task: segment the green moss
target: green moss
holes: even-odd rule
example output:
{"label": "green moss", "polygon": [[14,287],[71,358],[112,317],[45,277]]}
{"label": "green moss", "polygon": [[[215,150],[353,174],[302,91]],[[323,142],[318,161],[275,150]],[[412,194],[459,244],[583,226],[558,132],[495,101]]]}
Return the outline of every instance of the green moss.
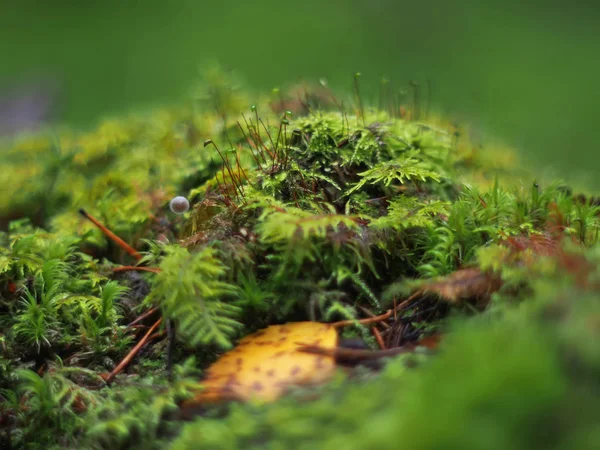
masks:
{"label": "green moss", "polygon": [[[226,419],[197,419],[194,423],[185,425],[181,436],[171,448],[182,449],[193,448],[199,441],[208,448],[334,448],[396,448],[400,445],[417,449],[454,448],[458,449],[497,448],[531,449],[536,448],[593,448],[597,414],[597,344],[587,341],[592,328],[571,321],[597,319],[597,299],[582,293],[577,297],[564,298],[566,291],[556,291],[556,286],[562,286],[572,293],[578,292],[567,280],[554,273],[555,285],[544,275],[535,281],[536,293],[521,306],[508,307],[505,303],[476,318],[452,320],[449,336],[442,345],[438,356],[426,359],[418,358],[418,368],[406,369],[414,364],[414,355],[389,362],[382,374],[360,383],[344,378],[322,390],[319,400],[307,401],[297,396],[267,407],[236,406]],[[590,361],[592,346],[596,363]],[[495,301],[499,306],[503,299],[501,295]],[[559,306],[560,315],[553,314]]]}
{"label": "green moss", "polygon": [[[303,116],[270,112],[265,98],[246,110],[244,90],[211,71],[187,105],[102,122],[95,130],[20,137],[2,149],[3,182],[9,190],[0,203],[0,319],[3,356],[0,362],[2,444],[24,447],[121,448],[195,448],[199,442],[206,448],[583,448],[593,436],[599,365],[597,291],[599,210],[592,200],[580,199],[558,183],[533,182],[505,149],[476,149],[453,127],[431,116],[425,123],[403,119],[398,111],[384,112],[360,106],[355,114],[334,101],[326,111],[307,107]],[[384,312],[416,285],[467,266],[498,273],[505,282],[484,311],[475,313],[468,302],[451,306],[434,296],[422,295],[417,305],[399,312],[398,323],[405,331],[398,342],[412,344],[425,334],[440,330],[445,337],[437,355],[419,354],[392,359],[380,373],[362,368],[312,392],[301,391],[270,406],[231,405],[229,409],[210,409],[190,424],[177,420],[176,405],[198,382],[198,372],[249,331],[288,321],[358,319],[366,308],[375,314]],[[110,387],[99,375],[111,371],[141,335],[127,325],[148,308],[157,306],[166,322],[175,326],[175,382],[167,382],[167,342],[153,341]],[[82,207],[143,253],[142,263],[162,269],[159,273],[113,273],[114,266],[133,264],[131,257],[109,241],[77,212]],[[169,212],[168,202],[173,195],[187,195],[193,207],[181,217]],[[375,344],[368,328],[358,324],[343,331],[346,337],[362,336],[370,346]]]}

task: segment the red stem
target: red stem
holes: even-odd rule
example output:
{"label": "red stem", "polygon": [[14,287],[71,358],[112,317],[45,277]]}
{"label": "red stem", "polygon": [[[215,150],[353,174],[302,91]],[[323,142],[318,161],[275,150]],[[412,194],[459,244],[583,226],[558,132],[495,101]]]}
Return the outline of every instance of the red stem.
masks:
{"label": "red stem", "polygon": [[111,383],[114,379],[124,368],[128,366],[139,351],[143,347],[155,330],[162,322],[162,318],[160,318],[147,332],[141,340],[136,345],[124,358],[119,364],[111,373],[106,376],[105,381],[107,384]]}
{"label": "red stem", "polygon": [[79,213],[89,220],[97,227],[110,239],[114,242],[126,252],[138,260],[142,258],[141,254],[120,238],[112,232],[109,229],[96,219],[85,211],[84,209],[79,209]]}

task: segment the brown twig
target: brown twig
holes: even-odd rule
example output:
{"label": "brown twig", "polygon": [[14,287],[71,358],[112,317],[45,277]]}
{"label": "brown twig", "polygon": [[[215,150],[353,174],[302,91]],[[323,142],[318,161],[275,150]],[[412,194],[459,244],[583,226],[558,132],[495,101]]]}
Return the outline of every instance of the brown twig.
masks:
{"label": "brown twig", "polygon": [[153,307],[147,311],[142,314],[126,326],[131,327],[137,324],[153,314],[157,311],[158,311],[158,307]]}
{"label": "brown twig", "polygon": [[[358,308],[362,310],[365,314],[372,318],[377,317],[373,312],[363,306],[359,305]],[[385,329],[390,328],[390,326],[389,324],[385,322],[381,322],[381,324]]]}
{"label": "brown twig", "polygon": [[164,331],[155,332],[155,333],[149,337],[148,341],[151,341],[157,338],[161,337],[165,335],[165,333]]}
{"label": "brown twig", "polygon": [[105,226],[95,218],[89,214],[83,209],[80,209],[79,212],[81,215],[90,221],[97,227],[110,239],[126,252],[138,260],[142,258],[141,254],[120,238],[112,232]]}
{"label": "brown twig", "polygon": [[109,385],[117,375],[128,365],[129,365],[140,349],[144,346],[158,326],[162,323],[162,318],[160,318],[147,332],[144,336],[136,345],[123,359],[118,365],[111,373],[106,376],[105,381]]}
{"label": "brown twig", "polygon": [[403,309],[407,306],[416,298],[424,292],[420,289],[415,292],[409,297],[405,300],[396,306],[394,310],[395,312],[399,311]]}
{"label": "brown twig", "polygon": [[384,314],[377,316],[365,319],[355,320],[345,320],[332,323],[330,325],[336,328],[352,325],[358,324],[367,325],[375,323],[381,322],[389,318],[393,314],[391,309]]}
{"label": "brown twig", "polygon": [[385,350],[386,348],[385,344],[381,335],[378,329],[374,326],[370,328],[372,329],[371,330],[380,348],[380,349]]}

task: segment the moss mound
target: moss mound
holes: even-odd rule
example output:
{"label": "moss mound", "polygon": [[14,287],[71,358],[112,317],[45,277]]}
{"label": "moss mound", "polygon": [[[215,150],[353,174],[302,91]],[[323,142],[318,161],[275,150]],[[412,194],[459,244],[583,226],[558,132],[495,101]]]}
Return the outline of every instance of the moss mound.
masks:
{"label": "moss mound", "polygon": [[[3,448],[524,448],[591,448],[598,440],[600,306],[598,302],[599,220],[596,200],[577,195],[559,182],[534,181],[507,149],[476,146],[466,131],[391,98],[376,109],[335,98],[327,89],[295,88],[291,97],[278,93],[251,106],[243,91],[224,75],[211,75],[187,104],[146,114],[107,120],[86,133],[67,130],[21,136],[2,143],[2,184],[8,189],[0,201],[0,340],[3,352],[0,361],[0,442]],[[301,320],[349,320],[342,337],[367,347],[416,348],[407,354],[341,370],[335,381],[319,388],[299,389],[273,404],[230,404],[203,408],[193,419],[181,420],[178,404],[201,385],[201,371],[244,336],[268,325]],[[82,208],[137,250],[127,253],[77,211]],[[394,308],[396,313],[374,328],[360,324],[358,320]],[[174,215],[168,201],[176,195],[187,196],[191,210]],[[124,370],[115,368],[144,334],[148,340]],[[442,342],[431,352],[422,345],[431,335]]]}

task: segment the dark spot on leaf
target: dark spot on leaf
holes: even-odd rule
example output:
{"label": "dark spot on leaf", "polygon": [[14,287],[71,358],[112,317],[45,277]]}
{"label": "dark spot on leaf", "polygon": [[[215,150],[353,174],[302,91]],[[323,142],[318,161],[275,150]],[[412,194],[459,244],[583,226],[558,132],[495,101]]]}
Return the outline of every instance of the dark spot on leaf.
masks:
{"label": "dark spot on leaf", "polygon": [[231,376],[232,375],[219,374],[221,375],[213,375],[209,373],[208,379],[209,377],[211,381],[223,379],[223,378]]}
{"label": "dark spot on leaf", "polygon": [[291,369],[290,374],[292,376],[294,376],[300,373],[301,371],[301,367],[299,366],[295,366]]}
{"label": "dark spot on leaf", "polygon": [[263,389],[263,385],[259,382],[254,382],[252,385],[252,389],[255,391],[261,391]]}

